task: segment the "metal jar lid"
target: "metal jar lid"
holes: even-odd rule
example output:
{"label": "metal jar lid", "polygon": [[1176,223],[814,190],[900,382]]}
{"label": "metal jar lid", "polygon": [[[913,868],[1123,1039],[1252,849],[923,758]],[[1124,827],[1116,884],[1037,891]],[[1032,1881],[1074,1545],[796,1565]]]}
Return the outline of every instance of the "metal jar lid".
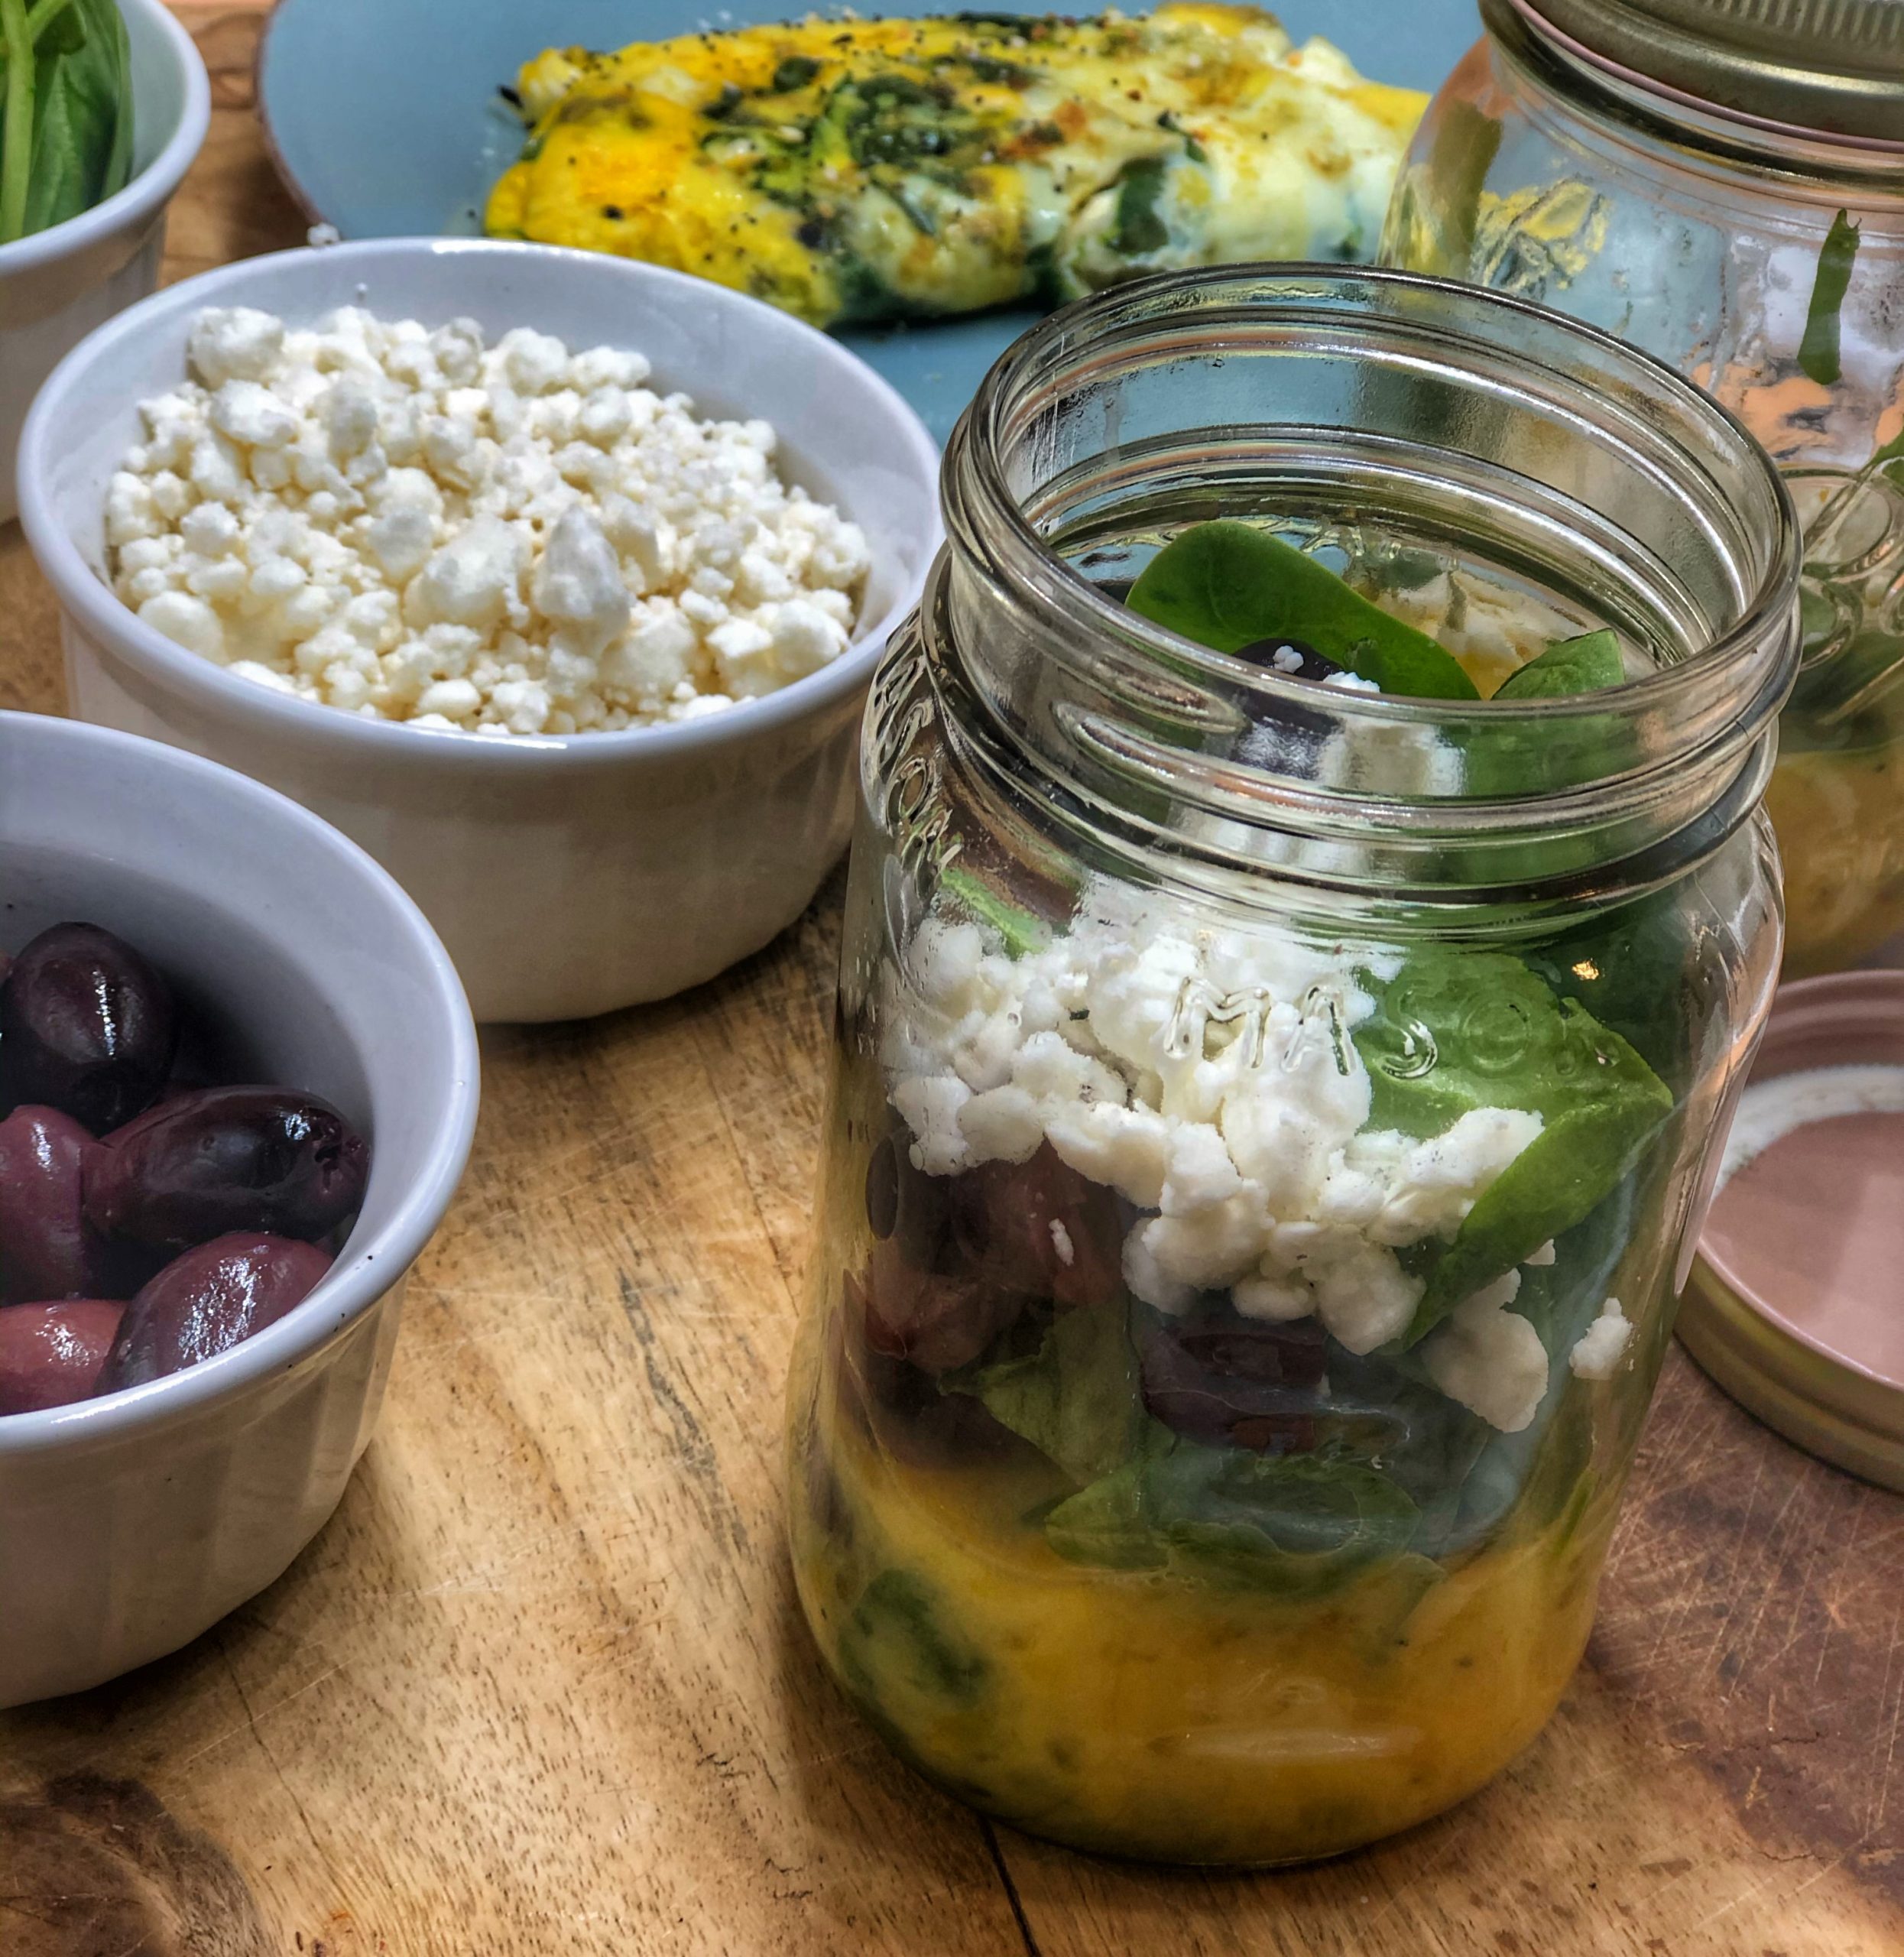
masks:
{"label": "metal jar lid", "polygon": [[[1749,1163],[1715,1197],[1681,1300],[1678,1331],[1692,1358],[1734,1399],[1801,1448],[1869,1479],[1904,1490],[1904,1264],[1896,1248],[1904,1222],[1904,1102],[1866,1097],[1862,1112],[1792,1128],[1759,1158],[1766,1172],[1754,1186]],[[1904,1070],[1904,972],[1868,970],[1800,982],[1780,991],[1752,1076],[1752,1088],[1786,1076],[1852,1067]],[[1821,1140],[1828,1127],[1837,1128],[1835,1144]]]}
{"label": "metal jar lid", "polygon": [[1904,150],[1904,0],[1507,0],[1539,33],[1617,77],[1773,127]]}

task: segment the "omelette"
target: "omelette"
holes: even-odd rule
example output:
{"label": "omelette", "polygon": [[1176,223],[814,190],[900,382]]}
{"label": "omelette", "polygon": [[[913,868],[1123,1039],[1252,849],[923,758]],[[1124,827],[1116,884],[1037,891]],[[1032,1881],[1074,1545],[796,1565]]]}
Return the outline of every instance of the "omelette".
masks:
{"label": "omelette", "polygon": [[1195,2],[1081,19],[978,12],[918,19],[819,19],[635,44],[613,54],[549,49],[523,68],[516,90],[530,131],[522,155],[495,187],[485,216],[489,234],[604,251],[683,270],[748,292],[819,325],[956,314],[1027,300],[1054,303],[1146,272],[1265,258],[1358,260],[1373,253],[1398,163],[1426,99],[1363,80],[1338,50],[1319,39],[1297,48],[1273,17],[1254,8]]}

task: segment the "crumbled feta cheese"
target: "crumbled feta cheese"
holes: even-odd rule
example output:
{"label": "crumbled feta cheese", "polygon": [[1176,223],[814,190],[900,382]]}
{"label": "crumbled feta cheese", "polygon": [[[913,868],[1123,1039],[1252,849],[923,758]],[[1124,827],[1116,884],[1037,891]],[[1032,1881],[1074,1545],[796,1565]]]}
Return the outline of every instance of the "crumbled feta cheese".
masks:
{"label": "crumbled feta cheese", "polygon": [[951,1174],[969,1165],[969,1154],[958,1120],[965,1105],[971,1099],[970,1090],[954,1077],[915,1078],[900,1082],[893,1092],[894,1104],[916,1137],[909,1152],[914,1166],[929,1174]]}
{"label": "crumbled feta cheese", "polygon": [[1507,1309],[1520,1288],[1517,1270],[1463,1301],[1423,1345],[1423,1361],[1440,1389],[1503,1433],[1518,1433],[1530,1425],[1548,1389],[1549,1358],[1539,1334],[1529,1321]]}
{"label": "crumbled feta cheese", "polygon": [[1451,1238],[1481,1196],[1539,1135],[1544,1125],[1539,1115],[1524,1111],[1487,1108],[1464,1113],[1446,1132],[1409,1147],[1395,1165],[1382,1207],[1370,1231],[1378,1241],[1402,1245],[1432,1235]]}
{"label": "crumbled feta cheese", "polygon": [[1061,1264],[1068,1268],[1074,1265],[1075,1257],[1075,1247],[1067,1228],[1061,1220],[1053,1218],[1047,1226],[1055,1251]]}
{"label": "crumbled feta cheese", "polygon": [[[700,420],[686,397],[652,393],[641,355],[602,347],[572,355],[559,339],[519,327],[489,349],[472,321],[429,329],[345,307],[307,330],[242,307],[202,311],[187,333],[187,378],[141,407],[144,436],[108,485],[105,520],[117,594],[157,631],[251,681],[352,712],[495,735],[567,733],[693,719],[784,686],[837,659],[849,645],[869,565],[862,532],[778,476],[767,424]],[[355,609],[373,599],[382,607],[369,631]]]}
{"label": "crumbled feta cheese", "polygon": [[1627,1351],[1634,1327],[1624,1316],[1620,1300],[1610,1295],[1603,1303],[1599,1315],[1570,1351],[1569,1365],[1575,1375],[1586,1380],[1603,1380],[1610,1378]]}
{"label": "crumbled feta cheese", "polygon": [[1240,1280],[1231,1289],[1231,1300],[1238,1313],[1247,1318],[1271,1323],[1291,1322],[1312,1315],[1315,1305],[1315,1293],[1299,1278],[1276,1279],[1260,1275]]}
{"label": "crumbled feta cheese", "polygon": [[1406,1330],[1425,1290],[1424,1280],[1404,1273],[1391,1251],[1372,1244],[1355,1248],[1345,1258],[1325,1264],[1312,1279],[1319,1315],[1331,1335],[1351,1352],[1364,1355]]}

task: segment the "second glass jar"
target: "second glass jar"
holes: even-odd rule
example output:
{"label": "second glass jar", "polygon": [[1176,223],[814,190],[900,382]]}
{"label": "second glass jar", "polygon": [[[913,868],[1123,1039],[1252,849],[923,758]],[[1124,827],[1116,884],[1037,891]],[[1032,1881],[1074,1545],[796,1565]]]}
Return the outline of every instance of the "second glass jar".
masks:
{"label": "second glass jar", "polygon": [[1693,377],[1738,415],[1783,469],[1805,532],[1803,664],[1767,800],[1783,852],[1788,913],[1786,975],[1803,977],[1865,962],[1904,962],[1904,14],[1880,0],[1782,0],[1755,12],[1756,36],[1741,31],[1735,10],[1673,0],[1597,8],[1588,0],[1482,0],[1487,31],[1430,105],[1398,180],[1382,244],[1383,263],[1474,282],[1542,303],[1616,333]]}
{"label": "second glass jar", "polygon": [[[790,1520],[800,1596],[830,1668],[901,1755],[973,1805],[1077,1846],[1179,1861],[1260,1865],[1333,1854],[1418,1822],[1481,1786],[1539,1730],[1574,1669],[1724,1116],[1755,1040],[1779,958],[1776,860],[1758,806],[1796,654],[1795,534],[1779,481],[1744,433],[1690,386],[1617,343],[1513,302],[1422,279],[1320,271],[1151,281],[1058,315],[1004,356],[952,440],[944,475],[949,541],[918,618],[894,639],[869,707],[810,1294],[790,1391]],[[1347,690],[1198,648],[1124,608],[1118,596],[1171,537],[1209,517],[1241,518],[1312,553],[1497,682],[1529,641],[1610,625],[1624,644],[1630,683],[1575,699],[1448,703]]]}

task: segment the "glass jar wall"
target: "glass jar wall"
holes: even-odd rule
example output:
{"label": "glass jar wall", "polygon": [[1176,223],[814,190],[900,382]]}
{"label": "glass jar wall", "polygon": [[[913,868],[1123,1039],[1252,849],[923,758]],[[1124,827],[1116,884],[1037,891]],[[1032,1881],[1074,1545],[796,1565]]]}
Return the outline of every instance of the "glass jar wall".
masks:
{"label": "glass jar wall", "polygon": [[[918,615],[889,649],[868,711],[810,1293],[790,1393],[790,1517],[799,1594],[828,1664],[887,1741],[942,1787],[1027,1829],[1092,1849],[1200,1863],[1267,1863],[1332,1854],[1421,1820],[1481,1785],[1539,1729],[1575,1667],[1723,1112],[1749,1058],[1779,958],[1776,862],[1757,807],[1795,656],[1794,533],[1778,480],[1737,427],[1663,368],[1531,307],[1427,280],[1322,271],[1153,280],[1059,314],[1004,356],[952,439],[944,476],[949,541]],[[1387,609],[1429,622],[1479,678],[1529,636],[1616,628],[1630,681],[1578,698],[1452,703],[1348,690],[1198,647],[1117,601],[1166,542],[1209,517],[1239,518],[1313,554]]]}
{"label": "glass jar wall", "polygon": [[[1870,0],[1849,0],[1814,31],[1802,0],[1753,15],[1764,44],[1757,51],[1728,47],[1729,14],[1678,0],[1594,10],[1579,0],[1483,0],[1487,34],[1430,105],[1398,182],[1382,247],[1383,263],[1461,278],[1539,301],[1610,330],[1692,375],[1740,417],[1783,468],[1805,531],[1804,670],[1783,724],[1780,763],[1767,795],[1786,864],[1789,976],[1904,957],[1904,13]],[[1793,15],[1788,47],[1771,42],[1779,14]],[[1568,32],[1627,38],[1594,49]]]}

